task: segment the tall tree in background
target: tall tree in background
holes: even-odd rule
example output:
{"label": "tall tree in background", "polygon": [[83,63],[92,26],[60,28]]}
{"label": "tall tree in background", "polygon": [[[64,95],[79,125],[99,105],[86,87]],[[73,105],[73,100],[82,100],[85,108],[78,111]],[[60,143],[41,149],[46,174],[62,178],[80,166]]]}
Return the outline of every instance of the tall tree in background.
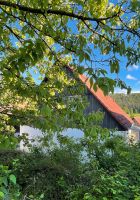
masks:
{"label": "tall tree in background", "polygon": [[[69,112],[65,109],[63,97],[58,101],[55,94],[63,93],[65,88],[71,84],[64,72],[64,68],[69,65],[74,67],[76,72],[81,73],[87,72],[92,86],[94,81],[94,89],[98,86],[106,93],[113,91],[115,86],[131,90],[126,86],[124,82],[117,78],[113,79],[109,78],[107,72],[107,67],[110,66],[110,72],[118,74],[121,66],[121,57],[125,57],[126,63],[126,67],[138,63],[140,58],[139,54],[140,44],[139,40],[140,36],[140,20],[139,16],[140,12],[139,7],[140,2],[137,0],[126,1],[122,0],[114,4],[109,1],[105,0],[100,1],[96,0],[67,0],[63,1],[59,0],[50,0],[46,1],[32,0],[27,1],[25,0],[10,0],[8,1],[0,0],[0,70],[1,74],[0,83],[0,116],[4,124],[21,124],[19,123],[33,124],[37,127],[42,127],[54,130],[58,128],[58,123],[62,127],[67,127],[67,120],[66,116]],[[91,68],[90,63],[97,63],[97,68]],[[40,81],[36,82],[38,74]],[[34,70],[37,74],[35,79]]]}

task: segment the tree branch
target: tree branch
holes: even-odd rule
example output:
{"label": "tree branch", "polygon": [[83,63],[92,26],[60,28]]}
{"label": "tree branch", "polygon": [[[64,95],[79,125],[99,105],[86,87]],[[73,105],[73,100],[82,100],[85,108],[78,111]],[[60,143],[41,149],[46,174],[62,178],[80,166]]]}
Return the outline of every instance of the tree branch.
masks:
{"label": "tree branch", "polygon": [[0,0],[0,5],[7,6],[8,7],[15,8],[19,10],[24,11],[31,13],[44,14],[45,14],[45,11],[40,9],[34,8],[29,7],[14,3],[3,0]]}
{"label": "tree branch", "polygon": [[17,34],[14,32],[12,28],[6,25],[4,25],[13,35],[17,38],[20,43],[22,43],[23,42],[21,37]]}
{"label": "tree branch", "polygon": [[114,46],[117,46],[117,44],[113,41],[101,34],[92,29],[86,22],[87,21],[82,20],[82,21],[89,30],[95,34],[98,35],[106,40]]}
{"label": "tree branch", "polygon": [[111,16],[102,18],[96,18],[88,17],[81,15],[76,14],[72,12],[67,12],[63,10],[58,10],[48,9],[44,10],[46,9],[41,9],[29,7],[22,5],[10,2],[4,0],[0,0],[0,4],[1,6],[5,6],[17,9],[23,11],[36,14],[40,14],[44,16],[46,15],[44,14],[51,14],[55,15],[66,16],[74,18],[81,20],[86,20],[99,22],[101,21],[110,19],[118,16],[120,12],[120,11]]}
{"label": "tree branch", "polygon": [[134,29],[132,29],[129,27],[127,25],[121,18],[120,16],[119,19],[120,21],[124,26],[125,27],[127,28],[125,30],[133,34],[138,36],[140,39],[140,34]]}

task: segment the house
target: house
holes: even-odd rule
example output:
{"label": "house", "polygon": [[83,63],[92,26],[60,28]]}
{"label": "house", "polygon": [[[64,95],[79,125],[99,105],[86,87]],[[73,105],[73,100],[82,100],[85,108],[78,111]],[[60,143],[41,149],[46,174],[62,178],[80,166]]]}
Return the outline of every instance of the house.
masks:
{"label": "house", "polygon": [[133,121],[119,105],[109,96],[105,96],[102,90],[98,88],[96,92],[95,92],[93,88],[91,88],[90,83],[85,75],[79,75],[80,80],[86,85],[87,89],[87,96],[89,103],[89,105],[86,110],[86,113],[89,113],[93,111],[97,111],[99,110],[103,112],[104,112],[104,117],[103,121],[102,126],[111,129],[116,129],[119,131],[128,131],[132,125],[133,123]]}
{"label": "house", "polygon": [[130,117],[115,101],[112,97],[108,96],[105,96],[102,90],[98,88],[96,92],[94,90],[90,85],[90,82],[88,81],[86,76],[82,74],[83,75],[79,75],[79,79],[86,85],[87,91],[87,96],[89,104],[89,105],[86,110],[86,112],[87,114],[93,111],[95,111],[100,110],[104,112],[104,117],[102,125],[102,127],[105,127],[109,129],[117,129],[116,133],[121,135],[125,137],[129,140],[138,141],[140,140],[140,117],[136,117],[132,119]]}
{"label": "house", "polygon": [[[85,85],[86,90],[84,96],[85,94],[89,103],[89,104],[85,111],[85,114],[88,114],[94,111],[98,111],[99,110],[103,112],[104,114],[104,118],[102,124],[102,126],[111,130],[115,130],[116,133],[128,138],[132,138],[135,140],[139,140],[140,134],[140,124],[138,119],[134,119],[132,120],[126,112],[117,104],[113,98],[109,96],[105,96],[102,90],[98,88],[96,92],[92,87],[91,88],[90,82],[84,74],[80,74],[79,77],[79,81],[84,85]],[[29,135],[29,139],[35,138],[37,136],[41,136],[41,131],[28,126],[21,126],[20,129],[20,134],[24,133],[28,133]],[[64,133],[64,134],[72,136],[81,137],[83,133],[80,130],[76,129],[72,129],[68,128]],[[68,73],[71,75],[74,71],[70,68],[68,68]],[[21,144],[22,148],[24,148],[23,143]]]}
{"label": "house", "polygon": [[134,117],[133,120],[134,122],[132,126],[131,127],[130,131],[131,139],[132,137],[135,141],[139,141],[140,139],[140,117]]}

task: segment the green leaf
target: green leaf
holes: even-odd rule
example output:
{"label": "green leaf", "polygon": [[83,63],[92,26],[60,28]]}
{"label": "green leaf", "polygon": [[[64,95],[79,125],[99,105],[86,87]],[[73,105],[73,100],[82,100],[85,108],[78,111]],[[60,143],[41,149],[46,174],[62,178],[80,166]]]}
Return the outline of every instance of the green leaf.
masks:
{"label": "green leaf", "polygon": [[79,57],[79,62],[82,63],[84,59],[84,58],[83,54],[80,54]]}
{"label": "green leaf", "polygon": [[90,84],[90,88],[94,87],[93,86],[93,79],[92,76],[89,80]]}
{"label": "green leaf", "polygon": [[43,105],[41,109],[41,114],[45,115],[50,117],[52,113],[52,112],[51,108],[47,105]]}
{"label": "green leaf", "polygon": [[0,199],[3,199],[4,197],[4,193],[0,191]]}
{"label": "green leaf", "polygon": [[84,54],[86,60],[90,61],[90,55],[87,53]]}
{"label": "green leaf", "polygon": [[44,198],[44,194],[41,194],[40,198],[43,199]]}
{"label": "green leaf", "polygon": [[14,184],[16,184],[16,179],[15,175],[11,174],[9,177],[10,181]]}

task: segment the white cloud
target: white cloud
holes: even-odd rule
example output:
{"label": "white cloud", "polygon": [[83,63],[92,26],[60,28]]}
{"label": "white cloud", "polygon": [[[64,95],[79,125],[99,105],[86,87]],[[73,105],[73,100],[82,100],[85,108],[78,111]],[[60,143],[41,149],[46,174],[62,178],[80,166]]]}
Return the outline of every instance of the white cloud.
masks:
{"label": "white cloud", "polygon": [[127,94],[127,90],[125,89],[115,88],[114,93],[120,93]]}
{"label": "white cloud", "polygon": [[[127,94],[127,90],[125,89],[116,88],[114,92],[114,93],[123,94],[121,93],[126,94]],[[140,90],[132,90],[131,93],[140,93]]]}
{"label": "white cloud", "polygon": [[132,90],[131,94],[132,93],[140,93],[140,90]]}
{"label": "white cloud", "polygon": [[137,80],[137,78],[133,76],[132,77],[129,73],[126,77],[126,79],[133,80]]}
{"label": "white cloud", "polygon": [[137,70],[138,68],[139,70],[139,66],[134,64],[132,67]]}
{"label": "white cloud", "polygon": [[127,70],[129,71],[138,70],[140,67],[139,66],[134,64],[134,66],[133,64],[130,68],[129,66]]}

